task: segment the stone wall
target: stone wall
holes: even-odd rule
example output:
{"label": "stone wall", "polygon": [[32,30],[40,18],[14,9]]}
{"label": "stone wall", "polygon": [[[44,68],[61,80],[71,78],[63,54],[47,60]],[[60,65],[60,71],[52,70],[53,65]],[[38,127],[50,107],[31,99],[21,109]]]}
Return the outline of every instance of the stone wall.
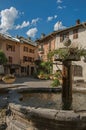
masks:
{"label": "stone wall", "polygon": [[11,103],[10,105],[9,103],[9,110],[7,115],[8,115],[6,119],[7,125],[7,130],[86,130],[86,111],[77,111],[79,112],[69,111],[57,110],[51,109],[37,108],[25,107],[20,105],[16,105]]}

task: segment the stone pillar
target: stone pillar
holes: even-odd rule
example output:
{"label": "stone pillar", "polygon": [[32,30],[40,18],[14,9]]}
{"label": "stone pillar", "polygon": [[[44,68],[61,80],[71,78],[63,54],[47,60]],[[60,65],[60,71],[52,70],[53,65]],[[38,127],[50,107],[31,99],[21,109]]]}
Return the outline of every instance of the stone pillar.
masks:
{"label": "stone pillar", "polygon": [[70,109],[71,109],[72,101],[72,66],[71,61],[63,61],[63,68],[62,73],[63,71],[63,78],[62,76],[63,81],[62,88],[62,97],[63,109],[67,110]]}

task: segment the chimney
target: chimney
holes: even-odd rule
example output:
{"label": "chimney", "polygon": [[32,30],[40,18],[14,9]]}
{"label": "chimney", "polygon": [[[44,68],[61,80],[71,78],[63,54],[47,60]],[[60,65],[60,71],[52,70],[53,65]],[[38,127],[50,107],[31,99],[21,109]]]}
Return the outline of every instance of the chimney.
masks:
{"label": "chimney", "polygon": [[76,25],[80,24],[80,19],[79,19],[77,20],[76,21]]}
{"label": "chimney", "polygon": [[17,38],[19,38],[18,34],[16,37]]}
{"label": "chimney", "polygon": [[31,39],[31,37],[29,37],[26,39],[30,41]]}
{"label": "chimney", "polygon": [[44,38],[45,36],[45,34],[43,32],[41,35],[41,38]]}

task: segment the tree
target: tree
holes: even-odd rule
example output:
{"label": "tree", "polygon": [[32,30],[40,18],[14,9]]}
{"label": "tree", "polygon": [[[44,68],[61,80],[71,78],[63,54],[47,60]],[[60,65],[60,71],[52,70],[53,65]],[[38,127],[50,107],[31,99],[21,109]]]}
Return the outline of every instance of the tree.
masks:
{"label": "tree", "polygon": [[0,75],[4,74],[4,66],[2,65],[6,64],[7,60],[7,58],[3,51],[1,49],[0,51]]}
{"label": "tree", "polygon": [[0,51],[0,65],[2,65],[6,64],[7,60],[7,58],[5,54],[1,49]]}

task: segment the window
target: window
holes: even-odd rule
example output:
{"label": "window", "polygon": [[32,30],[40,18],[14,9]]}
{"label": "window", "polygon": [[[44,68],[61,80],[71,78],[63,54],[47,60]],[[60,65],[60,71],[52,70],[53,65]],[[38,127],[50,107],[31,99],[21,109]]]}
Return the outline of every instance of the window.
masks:
{"label": "window", "polygon": [[31,62],[32,62],[32,57],[28,57],[28,61]]}
{"label": "window", "polygon": [[78,76],[78,77],[82,76],[82,66],[76,65],[75,66],[74,64],[73,69],[74,76]]}
{"label": "window", "polygon": [[21,67],[21,73],[26,72],[26,67]]}
{"label": "window", "polygon": [[28,47],[23,46],[25,47],[22,49],[26,52],[28,52]]}
{"label": "window", "polygon": [[15,51],[15,45],[6,44],[6,50],[11,51]]}
{"label": "window", "polygon": [[49,51],[51,51],[51,40],[49,43]]}
{"label": "window", "polygon": [[23,56],[23,62],[27,62],[28,61],[28,57],[27,56]]}
{"label": "window", "polygon": [[73,39],[77,39],[78,37],[78,29],[74,29],[76,30],[73,30]]}
{"label": "window", "polygon": [[30,49],[29,51],[30,53],[34,53],[34,49]]}
{"label": "window", "polygon": [[12,63],[12,57],[10,55],[8,58],[9,63]]}
{"label": "window", "polygon": [[69,32],[67,32],[63,34],[60,34],[60,42],[64,42],[62,41],[67,37],[69,37]]}
{"label": "window", "polygon": [[25,56],[23,56],[23,62],[33,62],[34,60],[34,58]]}

